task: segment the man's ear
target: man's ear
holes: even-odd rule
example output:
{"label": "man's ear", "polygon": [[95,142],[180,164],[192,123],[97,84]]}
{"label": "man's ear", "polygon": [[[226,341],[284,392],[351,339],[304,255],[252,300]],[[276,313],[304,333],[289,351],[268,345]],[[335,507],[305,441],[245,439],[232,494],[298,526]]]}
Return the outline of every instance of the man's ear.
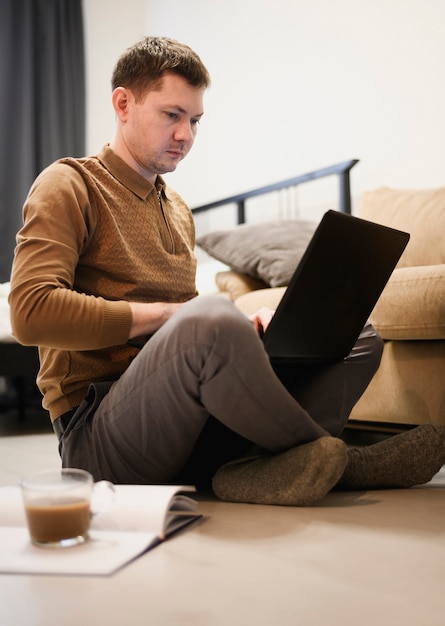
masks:
{"label": "man's ear", "polygon": [[127,118],[128,114],[129,106],[132,95],[126,88],[122,87],[117,87],[112,94],[112,102],[116,115],[120,121],[125,122]]}

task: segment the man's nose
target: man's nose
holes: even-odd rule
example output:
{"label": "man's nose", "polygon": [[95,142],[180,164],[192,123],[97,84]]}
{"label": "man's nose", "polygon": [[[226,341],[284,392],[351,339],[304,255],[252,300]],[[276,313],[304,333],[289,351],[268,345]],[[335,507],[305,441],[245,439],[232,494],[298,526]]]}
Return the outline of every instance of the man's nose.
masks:
{"label": "man's nose", "polygon": [[184,121],[176,128],[175,135],[175,140],[186,142],[193,141],[195,136],[194,129],[190,121]]}

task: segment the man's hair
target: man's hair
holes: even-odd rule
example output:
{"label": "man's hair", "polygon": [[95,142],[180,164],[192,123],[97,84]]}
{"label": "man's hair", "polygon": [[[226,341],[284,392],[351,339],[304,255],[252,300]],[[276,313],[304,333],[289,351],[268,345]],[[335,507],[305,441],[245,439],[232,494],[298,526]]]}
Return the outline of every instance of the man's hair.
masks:
{"label": "man's hair", "polygon": [[112,89],[119,87],[124,87],[132,90],[137,100],[142,99],[149,90],[155,90],[159,87],[164,73],[168,72],[176,74],[184,78],[190,85],[200,88],[207,88],[210,84],[210,76],[198,55],[189,47],[174,40],[164,37],[147,37],[125,51],[118,60],[112,75]]}

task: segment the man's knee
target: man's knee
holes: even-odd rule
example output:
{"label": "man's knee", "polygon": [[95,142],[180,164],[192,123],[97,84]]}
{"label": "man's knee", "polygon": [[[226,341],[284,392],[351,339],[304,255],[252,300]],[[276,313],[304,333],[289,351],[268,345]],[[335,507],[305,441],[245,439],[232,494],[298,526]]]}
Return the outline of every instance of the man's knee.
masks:
{"label": "man's knee", "polygon": [[230,300],[218,295],[206,295],[204,296],[199,296],[189,302],[180,310],[177,321],[179,323],[190,329],[191,324],[195,325],[201,335],[207,332],[223,336],[227,341],[241,333],[243,335],[247,332],[254,332],[253,324],[248,319]]}
{"label": "man's knee", "polygon": [[176,314],[175,329],[171,328],[177,342],[183,346],[187,344],[199,350],[200,355],[217,354],[228,362],[239,358],[240,354],[251,352],[258,337],[253,325],[247,317],[237,309],[233,302],[218,295],[208,296],[200,296],[189,302]]}

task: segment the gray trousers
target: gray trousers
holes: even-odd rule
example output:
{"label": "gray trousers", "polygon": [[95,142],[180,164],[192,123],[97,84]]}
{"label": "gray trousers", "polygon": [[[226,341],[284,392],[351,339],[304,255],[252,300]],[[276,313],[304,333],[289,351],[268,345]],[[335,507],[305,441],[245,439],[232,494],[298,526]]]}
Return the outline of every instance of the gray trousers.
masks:
{"label": "gray trousers", "polygon": [[382,341],[371,326],[366,326],[349,356],[340,362],[329,366],[297,368],[287,366],[275,371],[251,322],[229,301],[219,296],[199,296],[186,304],[156,332],[116,382],[92,384],[87,397],[73,416],[60,442],[60,449],[63,465],[83,468],[91,472],[96,480],[107,479],[117,483],[146,483],[191,482],[204,485],[220,465],[243,454],[254,444],[273,452],[278,452],[329,434],[337,436],[342,432],[352,408],[366,388],[378,367],[382,350]]}

